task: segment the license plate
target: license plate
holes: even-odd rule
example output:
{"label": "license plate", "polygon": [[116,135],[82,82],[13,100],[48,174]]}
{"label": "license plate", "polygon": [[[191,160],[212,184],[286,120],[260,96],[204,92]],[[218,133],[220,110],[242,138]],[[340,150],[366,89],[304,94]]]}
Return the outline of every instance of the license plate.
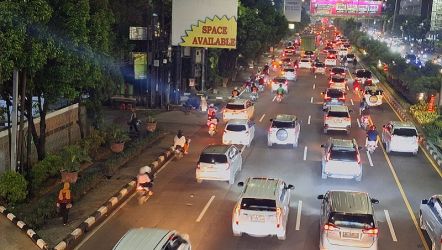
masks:
{"label": "license plate", "polygon": [[359,237],[359,233],[345,232],[344,231],[342,235],[345,239],[346,238],[358,239]]}
{"label": "license plate", "polygon": [[262,215],[251,215],[251,221],[254,222],[263,222],[265,221],[265,217]]}

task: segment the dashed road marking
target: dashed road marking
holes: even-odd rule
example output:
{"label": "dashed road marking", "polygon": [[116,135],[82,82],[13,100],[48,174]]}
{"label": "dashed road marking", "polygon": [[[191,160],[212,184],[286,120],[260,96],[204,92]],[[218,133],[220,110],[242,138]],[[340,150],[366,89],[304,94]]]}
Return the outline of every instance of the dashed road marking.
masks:
{"label": "dashed road marking", "polygon": [[354,103],[353,99],[350,99],[352,105],[354,105]]}
{"label": "dashed road marking", "polygon": [[307,148],[308,150],[307,146],[305,146],[304,151],[303,160],[306,161],[307,157]]}
{"label": "dashed road marking", "polygon": [[359,119],[357,117],[356,121],[357,119],[358,127],[362,127],[361,126]]}
{"label": "dashed road marking", "polygon": [[302,207],[302,201],[300,200],[299,199],[297,211],[296,223],[295,230],[298,231],[300,230],[301,215]]}
{"label": "dashed road marking", "polygon": [[272,100],[272,102],[274,102],[276,98],[276,95],[275,95]]}
{"label": "dashed road marking", "polygon": [[315,89],[315,84],[313,84],[313,89]]}
{"label": "dashed road marking", "polygon": [[311,115],[309,115],[308,120],[308,125],[312,124],[311,123]]}
{"label": "dashed road marking", "polygon": [[374,166],[373,163],[371,156],[369,152],[370,151],[366,151],[367,155],[367,157],[369,161],[370,166],[373,167]]}
{"label": "dashed road marking", "polygon": [[313,103],[313,97],[311,97],[310,102],[311,103]]}
{"label": "dashed road marking", "polygon": [[265,116],[265,114],[263,114],[259,120],[259,122],[263,122],[262,121]]}
{"label": "dashed road marking", "polygon": [[213,194],[210,199],[205,206],[196,220],[196,222],[200,222],[202,218],[213,201],[215,197]]}
{"label": "dashed road marking", "polygon": [[392,224],[388,210],[384,210],[384,211],[386,218],[387,222],[391,235],[393,241],[396,242],[397,242],[397,238]]}

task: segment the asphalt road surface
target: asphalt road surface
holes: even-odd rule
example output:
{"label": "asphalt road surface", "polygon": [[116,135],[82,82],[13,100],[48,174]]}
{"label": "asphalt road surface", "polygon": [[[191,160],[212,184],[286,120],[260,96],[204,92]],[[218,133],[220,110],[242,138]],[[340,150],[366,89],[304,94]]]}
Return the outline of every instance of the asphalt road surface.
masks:
{"label": "asphalt road surface", "polygon": [[[368,192],[371,197],[379,199],[380,203],[374,206],[379,224],[379,249],[390,250],[399,250],[428,249],[429,241],[425,233],[418,230],[418,218],[420,201],[442,191],[442,180],[440,174],[420,149],[417,156],[395,153],[387,155],[381,146],[371,156],[371,165],[365,150],[361,150],[363,169],[362,181],[335,179],[321,179],[321,145],[331,136],[339,138],[355,138],[362,147],[365,142],[365,132],[357,125],[358,110],[360,97],[347,90],[347,105],[353,110],[351,135],[335,132],[323,133],[322,91],[327,87],[327,76],[319,75],[315,79],[308,69],[299,69],[297,82],[289,82],[289,92],[281,104],[272,101],[274,96],[267,88],[255,105],[255,120],[257,128],[252,146],[243,150],[243,169],[239,174],[234,185],[230,185],[226,182],[208,181],[198,184],[195,178],[195,168],[200,153],[206,145],[213,143],[221,143],[221,133],[210,139],[205,125],[193,136],[190,154],[179,161],[171,161],[158,175],[155,181],[154,196],[144,205],[138,205],[135,198],[131,199],[103,224],[87,236],[77,248],[82,250],[103,249],[111,249],[129,229],[141,227],[155,227],[175,230],[189,234],[193,249],[201,250],[214,249],[319,249],[319,215],[320,201],[316,199],[317,195],[324,194],[327,190],[338,189],[352,190]],[[252,176],[260,176],[281,178],[296,187],[291,196],[291,205],[286,240],[282,241],[274,237],[257,238],[245,235],[238,237],[233,237],[231,226],[232,210],[241,190],[236,183]],[[299,146],[295,148],[281,146],[267,147],[267,131],[270,124],[269,119],[281,113],[296,114],[302,122]],[[379,129],[389,120],[400,120],[388,104],[384,103],[381,107],[371,109],[372,119]],[[295,230],[298,222],[300,230]]]}

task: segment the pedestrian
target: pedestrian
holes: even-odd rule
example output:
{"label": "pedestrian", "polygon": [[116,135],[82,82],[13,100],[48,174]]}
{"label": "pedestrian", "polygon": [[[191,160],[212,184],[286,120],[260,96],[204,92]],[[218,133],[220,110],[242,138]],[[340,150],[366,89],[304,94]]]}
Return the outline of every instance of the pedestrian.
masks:
{"label": "pedestrian", "polygon": [[131,114],[130,118],[128,122],[129,128],[129,129],[132,133],[132,129],[134,129],[135,132],[138,133],[138,123],[137,125],[138,121],[137,116],[135,109],[136,108],[132,108],[131,110]]}
{"label": "pedestrian", "polygon": [[69,209],[72,208],[72,200],[69,182],[64,182],[63,189],[60,190],[58,196],[57,203],[57,207],[63,219],[63,224],[66,225],[68,221],[68,217]]}

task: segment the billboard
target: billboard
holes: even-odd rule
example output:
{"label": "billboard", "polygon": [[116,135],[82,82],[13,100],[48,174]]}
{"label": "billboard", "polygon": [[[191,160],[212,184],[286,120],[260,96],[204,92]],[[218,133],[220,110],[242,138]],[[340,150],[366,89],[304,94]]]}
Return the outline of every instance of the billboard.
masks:
{"label": "billboard", "polygon": [[133,53],[132,53],[134,65],[134,79],[138,80],[143,79],[147,79],[147,54],[144,52],[135,52]]}
{"label": "billboard", "polygon": [[236,49],[237,23],[238,0],[173,0],[172,11],[172,45],[179,46],[214,48],[225,48]]}
{"label": "billboard", "polygon": [[383,1],[371,1],[349,0],[311,0],[310,5],[310,12],[312,15],[323,16],[380,16],[382,13],[382,9]]}
{"label": "billboard", "polygon": [[301,14],[302,4],[301,0],[284,0],[284,14],[288,22],[300,22],[301,20]]}

